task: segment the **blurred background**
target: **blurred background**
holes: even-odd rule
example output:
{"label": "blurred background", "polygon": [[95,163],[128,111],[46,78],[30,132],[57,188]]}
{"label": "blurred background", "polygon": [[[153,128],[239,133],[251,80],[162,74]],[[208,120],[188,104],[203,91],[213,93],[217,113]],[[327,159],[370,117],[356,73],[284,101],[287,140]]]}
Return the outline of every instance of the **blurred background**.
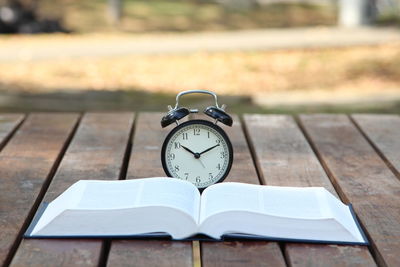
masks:
{"label": "blurred background", "polygon": [[[167,105],[175,105],[175,94],[183,90],[204,89],[216,92],[228,107],[228,112],[290,113],[305,112],[365,112],[400,113],[400,0],[83,0],[0,0],[0,112],[124,110],[147,111],[165,111]],[[209,99],[189,98],[185,105],[201,104]]]}

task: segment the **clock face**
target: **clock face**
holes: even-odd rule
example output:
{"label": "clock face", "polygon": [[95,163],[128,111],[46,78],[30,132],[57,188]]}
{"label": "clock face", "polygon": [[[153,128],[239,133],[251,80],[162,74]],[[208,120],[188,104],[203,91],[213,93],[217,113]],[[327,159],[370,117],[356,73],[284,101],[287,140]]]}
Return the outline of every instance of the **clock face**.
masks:
{"label": "clock face", "polygon": [[203,120],[192,120],[181,124],[171,131],[164,142],[161,155],[163,167],[168,176],[186,180],[192,183],[199,188],[204,188],[215,183],[223,180],[228,174],[232,164],[233,158],[233,153],[232,146],[225,132],[218,126],[211,122]]}

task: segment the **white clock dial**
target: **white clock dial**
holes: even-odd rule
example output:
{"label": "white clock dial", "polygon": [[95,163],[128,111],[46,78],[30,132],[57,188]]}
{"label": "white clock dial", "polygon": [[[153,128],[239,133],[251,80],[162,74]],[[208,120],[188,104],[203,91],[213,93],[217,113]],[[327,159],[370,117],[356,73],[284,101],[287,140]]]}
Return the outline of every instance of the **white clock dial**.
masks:
{"label": "white clock dial", "polygon": [[215,183],[220,181],[225,178],[230,169],[233,157],[231,143],[222,129],[208,121],[195,120],[189,121],[180,125],[172,131],[165,141],[162,153],[163,163],[164,168],[169,176],[189,181],[199,188],[204,188]]}

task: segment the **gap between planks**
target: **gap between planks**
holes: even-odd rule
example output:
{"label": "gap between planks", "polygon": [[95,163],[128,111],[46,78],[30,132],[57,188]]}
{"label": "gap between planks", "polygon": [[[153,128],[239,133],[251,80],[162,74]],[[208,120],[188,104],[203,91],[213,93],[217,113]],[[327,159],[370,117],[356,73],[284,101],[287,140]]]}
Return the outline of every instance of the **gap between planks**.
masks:
{"label": "gap between planks", "polygon": [[[336,193],[332,184],[321,165],[321,163],[315,155],[311,148],[309,143],[292,116],[284,115],[260,115],[260,125],[268,127],[266,124],[269,120],[277,126],[268,129],[273,132],[259,133],[263,129],[255,130],[252,134],[248,127],[252,127],[251,120],[251,116],[258,116],[255,114],[249,114],[249,118],[244,122],[246,136],[252,150],[252,154],[263,184],[269,184],[283,186],[327,186],[329,191]],[[322,260],[330,266],[340,264],[335,260],[342,258],[341,262],[348,265],[359,260],[370,266],[374,266],[374,262],[367,248],[359,248],[356,246],[343,246],[344,250],[340,249],[336,246],[328,245],[284,244],[281,248],[283,248],[286,262],[289,266],[305,264],[318,264]],[[289,173],[282,173],[282,167],[271,165],[261,166],[261,161],[270,158],[278,157],[276,164],[287,164],[298,163],[293,166],[288,166],[285,168],[300,168],[299,179],[287,181],[287,175],[297,175],[288,169]],[[282,150],[287,153],[291,151],[302,154],[308,160],[304,162],[305,166],[300,166],[297,158],[292,156],[288,157],[282,155]],[[267,150],[261,150],[257,152],[257,149],[262,143],[258,142],[257,148],[253,143],[253,138],[259,137],[256,141],[260,141],[263,134],[272,134],[272,136],[266,136],[264,141],[270,144],[265,144]],[[308,261],[301,256],[307,254],[314,255],[312,261]],[[287,129],[283,131],[285,124]],[[258,154],[260,151],[265,153]],[[328,258],[333,258],[331,259],[326,262]],[[328,256],[332,254],[332,257]]]}
{"label": "gap between planks", "polygon": [[[134,261],[137,266],[143,266],[156,264],[161,265],[176,264],[185,266],[193,264],[193,257],[192,242],[171,242],[156,240],[125,240],[112,240],[111,246],[107,262],[108,265],[125,265],[130,264]],[[132,135],[132,149],[130,154],[127,173],[125,178],[128,179],[142,178],[150,176],[165,176],[162,171],[159,153],[157,149],[161,144],[168,130],[161,130],[158,120],[162,118],[162,113],[148,113],[144,112],[137,115],[134,132]],[[163,262],[159,261],[158,257],[164,257]]]}
{"label": "gap between planks", "polygon": [[[315,155],[320,163],[331,183],[338,195],[341,200],[345,202],[350,203],[350,201],[341,188],[339,184],[335,181],[334,176],[334,175],[323,158],[313,142],[310,135],[309,135],[304,126],[299,116],[295,115],[293,116],[300,130],[304,136],[312,150]],[[356,213],[355,215],[364,233],[367,237],[368,240],[371,240],[371,237],[368,232],[365,226],[360,219]],[[376,264],[378,265],[378,260],[375,251],[370,247],[372,246],[368,246],[368,250],[373,258]]]}
{"label": "gap between planks", "polygon": [[[136,124],[140,115],[140,113],[135,113],[133,122],[130,131],[122,163],[119,176],[119,180],[125,180],[126,178],[132,151],[133,141],[133,137],[135,133],[136,125]],[[106,239],[108,240],[103,240],[103,241],[98,267],[105,267],[107,266],[108,258],[110,251],[112,240]]]}
{"label": "gap between planks", "polygon": [[359,131],[372,147],[375,151],[381,158],[386,164],[388,167],[399,180],[400,180],[400,173],[399,171],[384,154],[384,150],[383,152],[374,141],[368,136],[367,131],[363,129],[359,122],[357,122],[356,118],[353,117],[353,115],[348,115],[348,117],[350,120]]}
{"label": "gap between planks", "polygon": [[[2,139],[0,134],[0,153],[3,148],[4,148],[14,135],[26,119],[26,115],[24,114],[13,114],[16,118],[14,124],[8,133],[7,132],[3,138]],[[9,114],[0,114],[0,116],[6,116]],[[20,118],[17,118],[18,117]]]}
{"label": "gap between planks", "polygon": [[399,188],[399,181],[364,137],[349,119],[344,114],[338,115],[315,114],[315,115],[301,115],[301,123],[311,143],[319,152],[318,154],[331,176],[339,185],[342,193],[347,201],[351,200],[363,226],[371,243],[371,252],[378,264],[382,266],[392,265],[397,266],[396,248],[399,246],[398,237],[398,208],[399,198],[397,193]]}
{"label": "gap between planks", "polygon": [[[87,179],[90,177],[103,180],[108,179],[119,179],[121,174],[121,169],[124,165],[124,160],[129,154],[129,148],[130,144],[129,139],[132,132],[134,114],[130,112],[122,113],[107,113],[104,115],[100,113],[86,113],[79,125],[72,141],[46,194],[44,198],[46,201],[50,201],[74,182],[79,179]],[[22,266],[28,263],[40,265],[40,261],[44,264],[48,259],[61,265],[67,266],[75,262],[79,262],[83,265],[97,266],[102,264],[102,262],[106,262],[109,240],[92,240],[86,239],[64,240],[57,239],[47,243],[40,240],[33,241],[29,240],[21,243],[23,246],[18,249],[17,257],[14,257],[13,263],[17,266]],[[100,148],[100,150],[94,150],[90,148]]]}
{"label": "gap between planks", "polygon": [[[52,180],[63,157],[75,133],[81,119],[81,115],[78,115],[75,123],[73,127],[61,148],[61,149],[50,169],[36,198],[33,204],[30,208],[28,215],[25,219],[20,230],[19,231],[16,238],[9,251],[6,257],[4,262],[4,266],[8,266],[11,262],[22,239],[25,232],[37,210],[51,181]],[[29,119],[29,114],[21,122],[18,127],[19,128],[25,120]],[[15,129],[14,133],[17,131]]]}

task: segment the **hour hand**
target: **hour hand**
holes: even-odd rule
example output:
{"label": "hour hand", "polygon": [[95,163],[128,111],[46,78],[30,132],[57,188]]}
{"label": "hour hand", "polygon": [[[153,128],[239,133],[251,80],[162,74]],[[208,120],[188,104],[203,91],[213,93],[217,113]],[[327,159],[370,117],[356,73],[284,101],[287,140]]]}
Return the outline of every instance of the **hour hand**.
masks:
{"label": "hour hand", "polygon": [[181,145],[181,147],[185,149],[187,151],[194,155],[197,154],[185,146]]}
{"label": "hour hand", "polygon": [[211,147],[199,153],[200,155],[209,151],[220,145],[221,144],[217,144],[217,145]]}

